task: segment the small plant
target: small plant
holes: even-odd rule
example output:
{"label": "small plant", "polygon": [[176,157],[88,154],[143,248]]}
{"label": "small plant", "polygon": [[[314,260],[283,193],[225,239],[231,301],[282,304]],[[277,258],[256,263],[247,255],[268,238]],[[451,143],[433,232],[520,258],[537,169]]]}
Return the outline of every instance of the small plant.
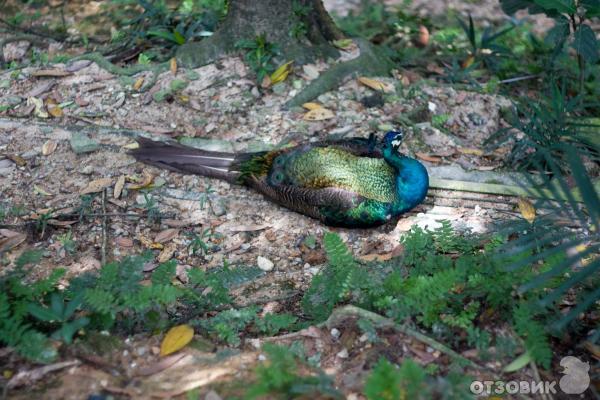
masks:
{"label": "small plant", "polygon": [[269,360],[256,368],[256,382],[248,390],[244,398],[249,399],[261,398],[267,395],[271,398],[285,399],[304,398],[308,396],[321,394],[333,399],[344,399],[343,395],[334,388],[332,380],[320,370],[317,376],[308,376],[300,375],[299,371],[302,366],[304,370],[310,368],[286,347],[265,343],[263,349]]}
{"label": "small plant", "polygon": [[214,233],[212,229],[202,229],[200,234],[194,233],[187,233],[191,240],[188,246],[190,250],[192,255],[205,255],[209,253],[210,249],[208,242],[212,239]]}
{"label": "small plant", "polygon": [[59,292],[51,293],[50,300],[50,306],[48,307],[32,303],[28,304],[27,308],[30,314],[39,320],[52,326],[59,326],[51,335],[52,339],[60,340],[68,344],[72,342],[73,337],[77,331],[88,325],[90,321],[88,317],[73,318],[78,308],[80,308],[83,302],[83,295],[81,294],[69,301],[66,300],[63,294]]}
{"label": "small plant", "polygon": [[151,196],[146,192],[143,193],[145,203],[141,206],[146,212],[146,218],[148,223],[152,224],[159,223],[162,217],[162,215],[159,209],[156,201],[153,196]]}
{"label": "small plant", "polygon": [[586,66],[596,63],[600,58],[600,46],[593,30],[590,25],[585,22],[591,19],[600,17],[600,3],[593,0],[589,1],[567,0],[556,1],[550,0],[500,0],[503,11],[510,15],[521,9],[527,8],[531,14],[543,13],[547,16],[554,19],[554,27],[548,32],[547,41],[555,46],[554,54],[557,55],[563,51],[567,45],[576,51],[579,73],[579,92],[582,94],[586,72]]}
{"label": "small plant", "polygon": [[77,248],[77,243],[72,237],[72,230],[68,230],[65,234],[61,235],[58,236],[57,239],[61,245],[62,249],[64,249],[64,251],[70,255],[72,255],[76,252]]}
{"label": "small plant", "polygon": [[279,52],[277,45],[274,44],[267,41],[265,34],[261,34],[252,40],[241,40],[236,45],[237,49],[245,50],[245,59],[249,66],[256,74],[258,82],[262,82],[264,78],[275,70],[275,66],[273,64],[273,59]]}
{"label": "small plant", "polygon": [[424,385],[426,375],[424,370],[417,364],[413,361],[409,359],[403,362],[400,368],[397,368],[386,359],[381,358],[370,375],[367,379],[364,391],[368,400],[385,400],[408,399],[423,399],[428,398],[427,386]]}

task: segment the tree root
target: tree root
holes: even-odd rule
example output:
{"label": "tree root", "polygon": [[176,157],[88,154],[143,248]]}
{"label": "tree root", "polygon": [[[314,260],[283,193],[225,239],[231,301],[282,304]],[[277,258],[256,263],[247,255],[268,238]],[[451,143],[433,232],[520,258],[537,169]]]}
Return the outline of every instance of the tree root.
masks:
{"label": "tree root", "polygon": [[129,67],[121,67],[113,64],[101,54],[96,52],[88,53],[72,58],[71,62],[83,60],[88,60],[94,62],[101,68],[112,74],[122,76],[132,76],[141,72],[152,72],[152,78],[138,91],[143,92],[154,86],[158,78],[159,74],[169,69],[169,62],[159,63],[160,64],[145,65],[139,64]]}
{"label": "tree root", "polygon": [[10,43],[21,41],[27,41],[34,45],[41,46],[45,45],[46,43],[44,40],[35,35],[31,34],[19,34],[7,38],[0,41],[0,68],[4,68],[6,63],[4,56],[4,46]]}
{"label": "tree root", "polygon": [[369,42],[363,39],[355,39],[359,47],[360,51],[359,57],[349,61],[337,64],[333,66],[310,84],[293,98],[286,103],[285,107],[288,108],[299,106],[314,99],[325,92],[330,91],[338,87],[347,79],[361,75],[372,76],[381,76],[388,75],[393,66],[392,61],[376,47]]}

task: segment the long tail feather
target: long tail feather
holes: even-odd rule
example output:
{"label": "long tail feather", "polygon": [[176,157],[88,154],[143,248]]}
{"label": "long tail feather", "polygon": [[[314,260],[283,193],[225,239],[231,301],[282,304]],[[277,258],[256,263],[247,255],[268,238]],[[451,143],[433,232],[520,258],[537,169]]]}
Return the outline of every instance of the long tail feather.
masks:
{"label": "long tail feather", "polygon": [[208,151],[184,146],[177,143],[165,143],[151,140],[144,138],[137,138],[140,147],[129,152],[139,161],[178,172],[192,173],[234,182],[240,174],[237,172],[229,170],[236,158],[234,154],[224,152]]}

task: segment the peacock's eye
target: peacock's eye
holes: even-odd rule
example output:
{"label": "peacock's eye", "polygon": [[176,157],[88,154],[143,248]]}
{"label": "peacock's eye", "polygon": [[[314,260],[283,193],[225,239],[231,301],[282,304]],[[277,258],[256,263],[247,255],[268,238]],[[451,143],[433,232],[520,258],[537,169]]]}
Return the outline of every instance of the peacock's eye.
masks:
{"label": "peacock's eye", "polygon": [[273,179],[276,183],[280,183],[283,182],[284,178],[284,177],[283,173],[279,172],[278,172],[273,175]]}
{"label": "peacock's eye", "polygon": [[282,166],[284,162],[283,157],[278,157],[277,159],[276,157],[275,164],[277,166]]}

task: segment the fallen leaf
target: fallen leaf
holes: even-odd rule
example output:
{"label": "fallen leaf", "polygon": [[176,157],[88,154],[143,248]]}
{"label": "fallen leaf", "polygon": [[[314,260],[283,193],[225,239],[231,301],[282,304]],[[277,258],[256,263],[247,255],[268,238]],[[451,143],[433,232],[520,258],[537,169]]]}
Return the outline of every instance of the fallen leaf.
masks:
{"label": "fallen leaf", "polygon": [[154,178],[154,177],[149,171],[145,169],[143,172],[143,178],[141,182],[136,184],[131,184],[127,186],[128,189],[137,190],[145,188],[149,186],[152,182]]}
{"label": "fallen leaf", "polygon": [[422,160],[434,163],[439,163],[443,160],[439,157],[433,156],[425,154],[426,153],[415,152],[416,157]]}
{"label": "fallen leaf", "polygon": [[341,39],[333,41],[334,46],[341,49],[346,49],[352,46],[354,44],[353,43],[352,39]]}
{"label": "fallen leaf", "polygon": [[27,161],[25,159],[18,155],[14,154],[5,154],[5,156],[16,164],[17,166],[22,167],[27,165]]}
{"label": "fallen leaf", "polygon": [[71,73],[66,71],[55,69],[42,69],[32,73],[32,76],[37,77],[63,77],[71,75]]}
{"label": "fallen leaf", "polygon": [[135,142],[131,142],[133,143],[129,143],[123,146],[121,146],[125,149],[126,149],[130,150],[139,148],[139,143]]}
{"label": "fallen leaf", "polygon": [[179,230],[171,228],[159,232],[156,236],[155,235],[154,242],[160,243],[164,243],[170,241],[176,237],[179,233]]}
{"label": "fallen leaf", "polygon": [[125,248],[132,248],[134,244],[132,239],[130,238],[120,236],[115,239],[116,244],[120,247]]}
{"label": "fallen leaf", "polygon": [[175,59],[174,57],[170,59],[170,70],[173,75],[176,75],[178,67],[177,64],[176,57]]}
{"label": "fallen leaf", "polygon": [[48,118],[49,116],[48,114],[44,109],[43,101],[40,99],[36,97],[29,97],[27,100],[27,105],[33,105],[34,107],[34,114],[36,117],[43,118]]}
{"label": "fallen leaf", "polygon": [[181,349],[187,345],[192,339],[194,334],[194,331],[192,327],[184,324],[176,326],[170,329],[165,336],[161,344],[160,351],[160,356],[165,356],[173,353]]}
{"label": "fallen leaf", "polygon": [[49,225],[61,227],[67,227],[72,225],[78,222],[77,220],[66,220],[49,219],[47,222]]}
{"label": "fallen leaf", "polygon": [[461,65],[463,69],[467,69],[469,67],[474,63],[475,59],[476,58],[472,55],[469,55],[462,63]]}
{"label": "fallen leaf", "polygon": [[16,247],[20,244],[26,240],[27,236],[22,233],[4,229],[0,229],[0,236],[5,237],[3,238],[0,237],[0,253],[4,252]]}
{"label": "fallen leaf", "polygon": [[521,355],[515,359],[509,364],[503,368],[503,372],[514,372],[520,369],[521,369],[527,365],[531,362],[531,358],[530,353],[526,352]]}
{"label": "fallen leaf", "polygon": [[309,102],[302,104],[302,108],[303,107],[308,110],[313,110],[318,109],[323,107],[322,105],[314,102]]}
{"label": "fallen leaf", "polygon": [[171,242],[166,245],[161,252],[157,258],[158,263],[163,263],[170,260],[173,256],[175,252],[176,248],[176,244]]}
{"label": "fallen leaf", "polygon": [[48,103],[47,106],[47,110],[49,114],[55,118],[61,118],[64,114],[60,106],[56,104]]}
{"label": "fallen leaf", "polygon": [[531,202],[526,198],[522,197],[521,196],[518,200],[518,207],[521,213],[521,214],[530,224],[534,222],[536,216],[536,212],[535,208]]}
{"label": "fallen leaf", "polygon": [[474,148],[464,148],[461,147],[457,148],[458,153],[459,152],[466,155],[470,155],[483,156],[484,154],[484,152],[482,150]]}
{"label": "fallen leaf", "polygon": [[153,375],[162,371],[170,367],[187,355],[184,353],[179,354],[175,354],[168,357],[162,359],[150,365],[141,367],[136,371],[135,370],[134,376],[148,376]]}
{"label": "fallen leaf", "polygon": [[361,260],[366,262],[379,261],[386,261],[390,260],[393,256],[393,252],[390,252],[381,254],[374,253],[361,256],[357,257]]}
{"label": "fallen leaf", "polygon": [[81,195],[100,192],[111,185],[112,183],[112,178],[101,178],[89,182],[87,186],[83,189],[80,192]]}
{"label": "fallen leaf", "polygon": [[271,84],[275,84],[284,81],[292,70],[292,67],[293,61],[290,61],[286,63],[277,68],[270,76]]}
{"label": "fallen leaf", "polygon": [[141,235],[138,236],[138,237],[143,246],[150,249],[163,249],[164,247],[162,244],[153,242],[153,241],[145,236]]}
{"label": "fallen leaf", "polygon": [[52,140],[47,140],[42,146],[42,154],[45,156],[47,156],[51,154],[55,151],[57,147],[57,143],[56,142]]}
{"label": "fallen leaf", "polygon": [[394,91],[394,89],[393,85],[384,83],[384,82],[375,79],[364,77],[359,77],[358,80],[360,83],[375,90],[384,92],[385,93],[389,93]]}
{"label": "fallen leaf", "polygon": [[315,109],[311,110],[304,114],[303,119],[309,121],[317,121],[329,119],[334,118],[334,113],[330,110],[323,107],[322,107]]}
{"label": "fallen leaf", "polygon": [[125,176],[121,175],[117,180],[114,187],[113,194],[113,198],[117,199],[121,196],[123,188],[124,188],[125,180]]}
{"label": "fallen leaf", "polygon": [[144,82],[145,78],[143,76],[139,78],[138,78],[133,85],[133,87],[132,87],[135,91],[139,91],[142,86]]}
{"label": "fallen leaf", "polygon": [[52,194],[41,187],[37,185],[33,185],[34,193],[39,194],[46,196],[52,196]]}

